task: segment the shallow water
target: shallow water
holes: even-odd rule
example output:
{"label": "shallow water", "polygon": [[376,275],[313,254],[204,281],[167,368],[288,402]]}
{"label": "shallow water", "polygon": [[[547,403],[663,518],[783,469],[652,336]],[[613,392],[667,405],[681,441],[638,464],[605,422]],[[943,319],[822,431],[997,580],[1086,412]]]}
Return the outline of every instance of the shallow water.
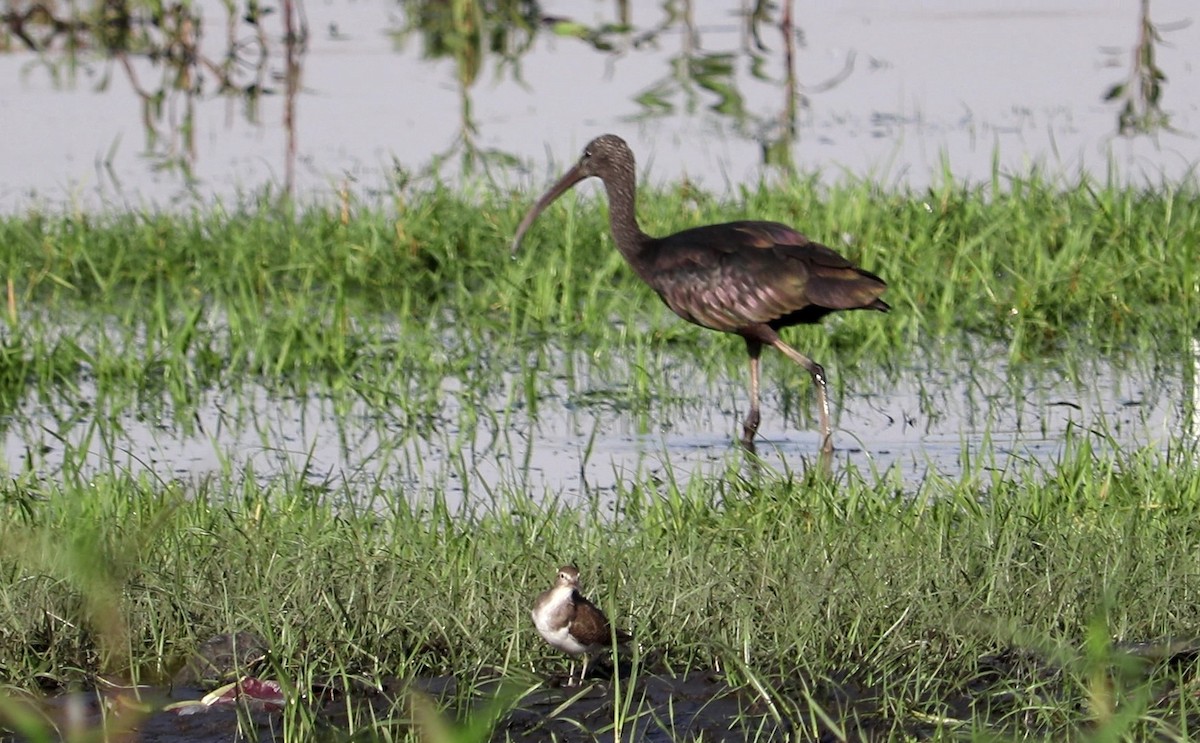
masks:
{"label": "shallow water", "polygon": [[[443,494],[451,505],[487,505],[497,489],[571,501],[593,493],[606,501],[630,481],[651,478],[685,484],[692,477],[723,477],[743,466],[744,454],[735,443],[747,404],[745,364],[732,360],[725,371],[706,372],[690,357],[658,357],[666,393],[642,399],[629,392],[637,371],[620,362],[602,367],[560,354],[536,374],[544,383],[533,411],[523,395],[524,374],[508,370],[483,391],[452,380],[441,384],[441,407],[430,424],[414,427],[403,411],[377,408],[349,393],[278,394],[251,384],[239,390],[210,390],[185,410],[164,403],[120,408],[97,396],[95,386],[85,380],[69,400],[28,400],[2,423],[5,464],[10,473],[31,469],[51,479],[65,467],[86,477],[109,472],[146,472],[157,478],[195,482],[222,474],[299,481],[364,499],[380,492],[418,504]],[[835,431],[834,471],[890,472],[910,489],[934,473],[956,478],[965,472],[1053,464],[1072,442],[1085,442],[1100,450],[1198,446],[1194,411],[1200,354],[1157,365],[1086,360],[1071,368],[1008,364],[1003,348],[980,345],[960,351],[916,356],[916,362],[887,373],[861,373],[829,364]],[[767,468],[798,472],[814,464],[818,441],[808,375],[770,354],[764,362],[764,399],[759,451]]]}
{"label": "shallow water", "polygon": [[[1021,174],[1037,163],[1053,176],[1072,178],[1080,171],[1142,183],[1186,177],[1200,160],[1200,139],[1193,137],[1200,115],[1200,74],[1192,51],[1200,46],[1200,26],[1191,0],[1154,0],[1149,11],[1164,41],[1153,49],[1165,79],[1158,104],[1170,123],[1142,137],[1118,135],[1119,102],[1103,100],[1112,86],[1130,78],[1132,53],[1139,31],[1138,3],[1117,0],[1059,0],[1053,3],[935,0],[795,4],[794,33],[784,36],[777,14],[759,25],[745,22],[749,3],[629,3],[631,32],[600,34],[607,52],[578,37],[559,35],[550,19],[565,19],[593,29],[619,22],[619,2],[547,1],[527,49],[508,60],[485,48],[472,75],[434,46],[429,28],[401,33],[418,3],[327,1],[302,4],[311,37],[289,73],[278,12],[264,21],[266,52],[239,83],[273,91],[256,99],[220,94],[210,74],[196,69],[200,94],[163,83],[170,75],[144,58],[132,56],[128,66],[84,52],[75,60],[53,51],[40,56],[17,45],[0,56],[0,109],[8,143],[1,154],[0,212],[18,212],[32,205],[94,209],[182,205],[234,199],[268,185],[327,201],[342,189],[369,197],[418,176],[441,157],[440,174],[454,182],[475,162],[475,173],[536,190],[596,134],[611,130],[629,139],[649,180],[669,183],[685,177],[719,191],[794,167],[833,180],[848,174],[888,185],[924,186],[947,170],[959,179],[988,180],[994,167]],[[208,6],[202,49],[213,59],[224,54],[224,16]],[[137,90],[162,93],[161,107],[146,107]],[[504,38],[518,48],[527,37],[512,29]],[[244,43],[253,30],[237,25],[234,35]],[[786,55],[789,37],[795,49],[790,69]]]}

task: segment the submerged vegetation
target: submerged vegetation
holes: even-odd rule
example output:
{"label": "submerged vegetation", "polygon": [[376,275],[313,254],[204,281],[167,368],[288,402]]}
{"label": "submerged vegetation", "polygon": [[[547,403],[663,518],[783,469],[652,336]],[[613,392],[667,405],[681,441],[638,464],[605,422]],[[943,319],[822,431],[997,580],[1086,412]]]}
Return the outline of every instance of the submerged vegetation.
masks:
{"label": "submerged vegetation", "polygon": [[[459,509],[443,498],[420,500],[382,480],[370,487],[229,469],[198,480],[176,479],[171,468],[89,470],[79,457],[48,473],[32,451],[0,483],[0,668],[8,686],[0,718],[32,738],[44,723],[15,700],[102,682],[165,684],[201,643],[217,634],[254,631],[269,647],[263,675],[279,680],[288,698],[276,732],[286,738],[441,739],[469,733],[442,720],[455,715],[503,737],[678,735],[847,740],[917,737],[1188,740],[1200,720],[1192,662],[1200,650],[1200,484],[1194,440],[1174,439],[1168,451],[1100,449],[1080,435],[1054,460],[1001,467],[965,455],[960,472],[907,483],[893,473],[837,469],[829,479],[757,469],[731,448],[727,472],[710,476],[627,477],[609,503],[592,494],[540,501],[504,478]],[[198,399],[212,390],[286,397],[301,389],[329,396],[334,415],[356,400],[417,438],[441,427],[446,379],[478,397],[514,369],[520,381],[507,405],[532,409],[551,391],[545,359],[559,348],[573,353],[575,375],[634,356],[629,387],[639,408],[679,394],[657,372],[665,355],[687,356],[715,374],[742,373],[742,345],[677,321],[621,262],[597,199],[569,199],[542,217],[516,261],[506,250],[526,195],[400,190],[389,203],[284,209],[264,203],[179,214],[92,215],[43,212],[0,218],[0,269],[6,292],[0,341],[0,420],[7,429],[38,400],[43,415],[91,419],[98,438],[126,412],[187,423]],[[882,193],[862,182],[822,188],[805,179],[720,199],[683,187],[642,194],[640,219],[651,234],[749,216],[792,223],[888,280],[888,317],[841,316],[797,343],[846,378],[898,373],[913,355],[939,353],[980,338],[1016,365],[1083,354],[1179,360],[1200,328],[1200,197],[1191,186],[1145,190],[1052,182],[1033,175],[968,189],[947,181],[923,193]],[[578,563],[591,597],[638,640],[615,677],[582,694],[546,688],[563,661],[537,639],[527,608],[561,562]],[[659,703],[649,689],[664,678],[700,684],[714,704]],[[471,409],[461,415],[505,417],[506,410]],[[455,456],[480,456],[470,443],[457,442]],[[599,699],[591,717],[575,706]],[[454,679],[432,692],[429,679]]]}

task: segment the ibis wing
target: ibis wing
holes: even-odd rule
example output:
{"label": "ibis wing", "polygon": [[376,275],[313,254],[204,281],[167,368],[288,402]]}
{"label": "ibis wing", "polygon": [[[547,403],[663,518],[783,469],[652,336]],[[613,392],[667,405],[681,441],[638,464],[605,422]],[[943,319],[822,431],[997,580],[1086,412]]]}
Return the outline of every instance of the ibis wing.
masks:
{"label": "ibis wing", "polygon": [[[643,276],[679,316],[707,327],[728,331],[796,316],[808,310],[841,310],[874,306],[887,285],[875,275],[858,268],[835,251],[782,224],[770,222],[736,222],[687,230],[663,239],[656,245],[652,269]],[[815,311],[814,318],[825,313]]]}
{"label": "ibis wing", "polygon": [[[783,315],[813,307],[838,310],[872,307],[887,285],[877,276],[858,267],[834,250],[781,223],[769,222],[732,223],[737,232],[747,236],[747,244],[771,255],[762,262],[774,265],[776,269],[771,275],[783,277],[777,280],[782,291],[786,293],[791,309]],[[748,249],[739,252],[739,258],[745,259]]]}

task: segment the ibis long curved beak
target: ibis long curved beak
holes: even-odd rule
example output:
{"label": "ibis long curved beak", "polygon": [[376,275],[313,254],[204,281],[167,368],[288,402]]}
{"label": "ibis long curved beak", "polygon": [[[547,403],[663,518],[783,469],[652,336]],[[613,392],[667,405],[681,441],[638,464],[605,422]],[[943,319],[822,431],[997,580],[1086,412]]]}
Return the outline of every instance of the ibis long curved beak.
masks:
{"label": "ibis long curved beak", "polygon": [[540,214],[547,207],[572,186],[589,176],[582,172],[581,165],[577,163],[560,178],[533,206],[526,214],[518,226],[512,242],[511,251],[514,255],[518,252],[521,241],[525,233]]}

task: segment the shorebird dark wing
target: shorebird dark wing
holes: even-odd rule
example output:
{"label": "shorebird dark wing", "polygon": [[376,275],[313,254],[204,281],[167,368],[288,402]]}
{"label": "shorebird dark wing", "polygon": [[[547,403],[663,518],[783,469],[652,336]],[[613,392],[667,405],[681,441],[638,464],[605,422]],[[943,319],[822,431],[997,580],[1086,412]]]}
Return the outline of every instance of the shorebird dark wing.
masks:
{"label": "shorebird dark wing", "polygon": [[577,591],[574,596],[574,615],[569,630],[571,635],[584,645],[607,645],[611,644],[609,623],[603,613]]}

